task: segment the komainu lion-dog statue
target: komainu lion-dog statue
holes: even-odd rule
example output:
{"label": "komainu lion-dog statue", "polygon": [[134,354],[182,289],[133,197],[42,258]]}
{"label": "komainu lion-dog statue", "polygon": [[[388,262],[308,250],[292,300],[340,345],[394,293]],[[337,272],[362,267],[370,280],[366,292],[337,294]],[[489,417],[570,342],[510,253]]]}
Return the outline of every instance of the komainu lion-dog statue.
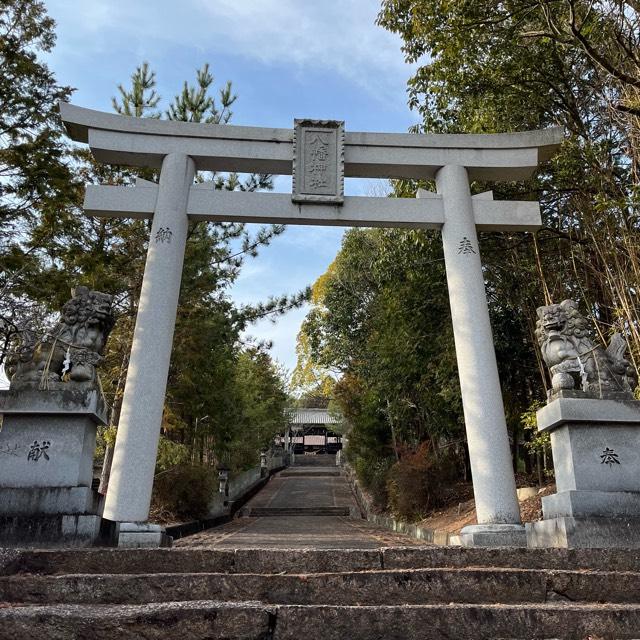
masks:
{"label": "komainu lion-dog statue", "polygon": [[637,384],[637,378],[634,368],[624,356],[628,345],[620,333],[612,335],[609,346],[605,349],[592,341],[589,321],[579,312],[577,303],[571,300],[566,300],[558,304],[539,307],[536,333],[544,361],[549,368],[552,380],[552,393],[557,393],[563,390],[579,390],[591,397],[613,397],[634,399],[633,392]]}
{"label": "komainu lion-dog statue", "polygon": [[86,389],[97,388],[99,384],[96,368],[101,361],[109,334],[114,324],[112,309],[113,296],[80,286],[72,290],[72,297],[62,308],[60,320],[54,329],[38,340],[32,332],[23,332],[19,344],[7,358],[6,367],[11,389],[36,388],[43,390],[66,389]]}

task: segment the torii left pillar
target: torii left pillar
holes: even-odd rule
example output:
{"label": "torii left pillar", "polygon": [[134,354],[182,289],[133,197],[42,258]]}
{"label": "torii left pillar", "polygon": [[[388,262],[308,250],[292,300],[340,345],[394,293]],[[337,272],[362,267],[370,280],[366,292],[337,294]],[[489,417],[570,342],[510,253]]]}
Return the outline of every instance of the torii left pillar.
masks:
{"label": "torii left pillar", "polygon": [[159,526],[146,524],[150,505],[162,414],[174,332],[188,228],[187,208],[189,193],[195,174],[195,163],[189,156],[179,153],[170,153],[163,160],[147,256],[119,425],[104,513],[104,517],[117,523],[119,546],[142,546],[163,544],[164,532]]}

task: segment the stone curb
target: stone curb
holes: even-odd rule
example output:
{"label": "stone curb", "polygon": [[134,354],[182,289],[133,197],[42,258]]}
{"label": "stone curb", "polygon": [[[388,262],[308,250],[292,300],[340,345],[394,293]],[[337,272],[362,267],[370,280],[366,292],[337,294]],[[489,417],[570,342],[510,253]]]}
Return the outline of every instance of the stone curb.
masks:
{"label": "stone curb", "polygon": [[215,598],[228,602],[254,600],[271,605],[419,605],[451,603],[482,604],[494,602],[504,604],[532,604],[556,601],[600,604],[605,593],[607,604],[637,604],[640,581],[638,572],[608,572],[592,571],[469,567],[464,568],[382,569],[353,572],[284,574],[228,573],[148,573],[136,574],[14,575],[0,578],[0,587],[5,605],[87,604],[124,605],[205,600],[215,594]]}
{"label": "stone curb", "polygon": [[461,546],[459,535],[442,530],[429,528],[399,520],[391,516],[386,516],[372,513],[372,504],[360,486],[354,471],[348,464],[342,464],[346,477],[360,507],[363,517],[370,522],[394,532],[404,534],[421,541],[443,546]]}
{"label": "stone curb", "polygon": [[0,549],[0,576],[23,574],[51,575],[70,574],[213,573],[283,573],[296,574],[353,572],[391,570],[406,570],[443,567],[449,568],[487,567],[556,570],[583,570],[613,572],[640,572],[640,551],[621,549],[577,549],[473,548],[430,545],[414,545],[407,547],[389,547],[362,550],[344,549],[231,549],[211,548],[141,549],[85,548],[76,550],[66,549]]}

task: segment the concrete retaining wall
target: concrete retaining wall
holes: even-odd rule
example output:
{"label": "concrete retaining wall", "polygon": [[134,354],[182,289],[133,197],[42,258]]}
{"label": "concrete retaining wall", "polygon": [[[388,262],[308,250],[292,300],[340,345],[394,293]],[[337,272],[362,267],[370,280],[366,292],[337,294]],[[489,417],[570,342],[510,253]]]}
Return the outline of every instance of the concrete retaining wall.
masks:
{"label": "concrete retaining wall", "polygon": [[[262,471],[260,466],[256,466],[244,472],[238,476],[230,480],[229,485],[229,493],[228,500],[234,501],[240,498],[249,491],[259,484],[263,479]],[[267,470],[269,475],[283,468],[285,465],[283,456],[276,456],[267,458]]]}
{"label": "concrete retaining wall", "polygon": [[262,478],[260,466],[249,469],[229,481],[229,490],[228,501],[234,501],[240,497],[258,483]]}

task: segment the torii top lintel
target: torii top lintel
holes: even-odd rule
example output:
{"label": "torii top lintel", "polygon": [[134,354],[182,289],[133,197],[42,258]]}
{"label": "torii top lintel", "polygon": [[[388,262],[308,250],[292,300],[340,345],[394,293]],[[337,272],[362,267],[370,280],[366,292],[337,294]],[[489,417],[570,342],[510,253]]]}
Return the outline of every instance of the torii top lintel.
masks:
{"label": "torii top lintel", "polygon": [[[170,153],[180,152],[192,157],[198,170],[254,172],[288,175],[292,173],[293,149],[293,129],[283,129],[192,123],[122,116],[83,108],[66,103],[60,103],[60,112],[70,137],[76,141],[88,143],[96,159],[101,162],[143,167],[160,167],[164,157]],[[519,180],[528,178],[538,165],[552,156],[562,140],[562,128],[550,128],[545,130],[499,134],[411,134],[346,132],[344,176],[374,178],[432,178],[442,165],[466,166],[470,179],[497,181]]]}

